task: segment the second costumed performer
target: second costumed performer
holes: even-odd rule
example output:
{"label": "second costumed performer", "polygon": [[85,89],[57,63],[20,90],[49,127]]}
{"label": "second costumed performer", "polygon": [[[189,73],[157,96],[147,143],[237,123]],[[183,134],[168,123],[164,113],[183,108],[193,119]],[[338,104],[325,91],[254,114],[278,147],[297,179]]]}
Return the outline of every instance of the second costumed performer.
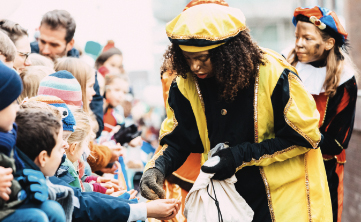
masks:
{"label": "second costumed performer", "polygon": [[213,4],[202,4],[189,8],[166,25],[167,34],[172,44],[167,53],[172,60],[172,65],[178,76],[171,86],[167,103],[167,118],[162,125],[160,135],[160,144],[162,148],[146,166],[141,183],[141,194],[148,199],[164,198],[163,179],[179,168],[191,153],[202,153],[202,164],[207,158],[208,152],[219,143],[227,143],[230,147],[216,153],[220,158],[220,162],[212,167],[201,167],[205,173],[215,173],[213,179],[223,180],[235,174],[237,179],[236,190],[247,202],[254,211],[254,221],[331,221],[332,215],[331,205],[322,155],[318,145],[322,138],[318,128],[319,114],[312,96],[306,91],[295,70],[282,56],[268,49],[260,48],[251,38],[245,23],[244,15],[239,9]]}

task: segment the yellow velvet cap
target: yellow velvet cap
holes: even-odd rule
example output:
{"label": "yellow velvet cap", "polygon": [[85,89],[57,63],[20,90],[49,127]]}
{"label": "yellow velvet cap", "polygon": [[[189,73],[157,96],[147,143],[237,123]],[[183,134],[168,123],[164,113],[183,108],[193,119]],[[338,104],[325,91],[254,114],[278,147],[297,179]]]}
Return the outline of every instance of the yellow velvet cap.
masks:
{"label": "yellow velvet cap", "polygon": [[223,44],[243,30],[246,29],[245,21],[245,17],[241,10],[217,4],[202,4],[191,7],[184,11],[166,25],[166,32],[171,42],[176,43],[185,51],[195,52],[208,50]]}

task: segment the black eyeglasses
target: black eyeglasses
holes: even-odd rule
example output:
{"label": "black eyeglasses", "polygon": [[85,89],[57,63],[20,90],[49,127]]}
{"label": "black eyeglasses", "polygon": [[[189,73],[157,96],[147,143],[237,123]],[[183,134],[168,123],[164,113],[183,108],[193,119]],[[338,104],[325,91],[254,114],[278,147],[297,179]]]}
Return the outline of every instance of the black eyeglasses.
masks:
{"label": "black eyeglasses", "polygon": [[30,54],[30,52],[26,53],[18,51],[17,52],[23,57],[25,57],[24,62],[26,62]]}

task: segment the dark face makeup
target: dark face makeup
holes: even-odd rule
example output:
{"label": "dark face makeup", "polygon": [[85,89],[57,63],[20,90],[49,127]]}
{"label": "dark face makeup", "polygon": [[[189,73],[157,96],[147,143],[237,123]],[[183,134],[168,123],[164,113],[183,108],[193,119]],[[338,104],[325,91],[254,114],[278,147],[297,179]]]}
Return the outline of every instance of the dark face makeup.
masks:
{"label": "dark face makeup", "polygon": [[323,40],[321,34],[316,26],[312,24],[307,22],[299,21],[297,24],[295,34],[296,39],[295,44],[295,49],[297,57],[300,62],[307,63],[323,60],[327,57],[327,51],[325,50],[326,44]]}
{"label": "dark face makeup", "polygon": [[199,78],[203,79],[212,77],[213,75],[212,71],[213,71],[212,65],[211,63],[209,51],[195,52],[189,52],[183,51],[183,54],[192,72]]}

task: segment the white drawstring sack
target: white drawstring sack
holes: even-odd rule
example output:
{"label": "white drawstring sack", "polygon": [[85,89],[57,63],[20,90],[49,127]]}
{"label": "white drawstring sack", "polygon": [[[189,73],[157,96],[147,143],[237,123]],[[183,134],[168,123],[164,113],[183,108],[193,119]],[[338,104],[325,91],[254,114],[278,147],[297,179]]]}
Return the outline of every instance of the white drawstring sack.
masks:
{"label": "white drawstring sack", "polygon": [[[234,185],[237,181],[235,175],[228,179],[222,181],[216,180],[211,180],[214,174],[205,173],[201,170],[199,175],[192,188],[185,199],[185,207],[184,214],[188,222],[220,222],[220,213],[224,222],[251,222],[253,218],[254,213],[250,206],[246,202],[239,194],[236,190]],[[213,149],[208,153],[209,158],[204,165],[209,166],[215,166],[220,160],[219,156],[211,157],[211,156],[220,149]],[[219,208],[218,208],[214,199],[218,200]]]}

